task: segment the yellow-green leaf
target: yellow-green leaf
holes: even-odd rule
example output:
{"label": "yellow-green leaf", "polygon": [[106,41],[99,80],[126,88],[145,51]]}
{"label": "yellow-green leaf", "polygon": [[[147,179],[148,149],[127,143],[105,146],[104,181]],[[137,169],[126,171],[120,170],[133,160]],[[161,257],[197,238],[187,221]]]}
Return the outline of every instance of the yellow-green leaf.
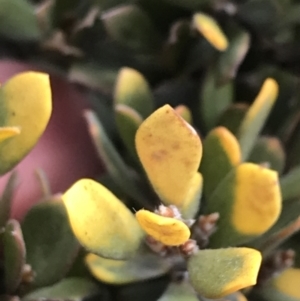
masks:
{"label": "yellow-green leaf", "polygon": [[197,292],[203,296],[212,299],[221,298],[234,292],[249,286],[256,284],[258,272],[260,267],[262,258],[260,252],[254,249],[246,248],[226,248],[228,249],[204,250],[200,250],[188,260],[188,270],[191,283]]}
{"label": "yellow-green leaf", "polygon": [[190,189],[181,209],[181,213],[183,218],[188,219],[193,219],[200,208],[200,205],[202,193],[203,183],[203,178],[202,174],[198,172],[198,173],[195,174],[194,179],[190,186]]}
{"label": "yellow-green leaf", "polygon": [[229,131],[231,131],[236,137],[239,130],[241,124],[249,108],[250,107],[246,104],[242,103],[235,103],[226,109],[222,115],[221,115],[217,124],[217,125],[226,127]]}
{"label": "yellow-green leaf", "polygon": [[136,135],[136,146],[138,155],[142,164],[153,187],[163,202],[181,207],[189,192],[191,183],[194,181],[194,176],[198,169],[202,154],[202,147],[200,139],[196,131],[168,105],[166,105],[157,110],[146,119],[139,128]]}
{"label": "yellow-green leaf", "polygon": [[0,108],[1,106],[0,123],[0,127],[21,127],[21,133],[13,138],[5,141],[0,146],[0,174],[3,174],[15,166],[34,146],[44,131],[50,118],[52,108],[51,97],[51,89],[48,75],[42,73],[32,72],[28,72],[19,74],[12,78],[6,83],[2,87],[0,91]]}
{"label": "yellow-green leaf", "polygon": [[224,51],[226,50],[228,46],[228,42],[227,38],[223,32],[222,30],[214,19],[208,15],[201,13],[196,13],[193,17],[193,23],[196,28],[213,47],[220,51]]}
{"label": "yellow-green leaf", "polygon": [[19,135],[21,131],[19,127],[1,127],[0,130],[0,143],[1,143],[7,139],[15,136]]}
{"label": "yellow-green leaf", "polygon": [[275,102],[278,95],[278,85],[276,81],[271,78],[265,79],[265,81],[259,93],[251,106],[248,111],[242,123],[238,133],[238,139],[240,143],[242,152],[243,160],[247,159],[256,141],[258,135],[263,127],[270,112]]}
{"label": "yellow-green leaf", "polygon": [[190,231],[187,225],[183,222],[177,219],[169,217],[165,217],[149,211],[145,210],[140,210],[136,212],[136,217],[139,223],[146,233],[158,241],[165,245],[172,246],[177,246],[182,244],[188,240],[190,236]]}
{"label": "yellow-green leaf", "polygon": [[274,171],[252,163],[243,163],[237,167],[225,178],[207,201],[207,213],[220,212],[220,218],[217,225],[219,230],[210,238],[210,245],[216,247],[240,244],[261,235],[269,229],[277,220],[281,211],[281,194],[278,182],[278,174]]}
{"label": "yellow-green leaf", "polygon": [[233,134],[228,130],[224,127],[217,127],[210,132],[206,137],[203,143],[203,156],[200,167],[200,170],[203,175],[205,180],[204,187],[204,194],[207,199],[212,194],[219,184],[231,170],[241,162],[241,153],[239,144],[237,140]]}
{"label": "yellow-green leaf", "polygon": [[192,114],[190,110],[187,106],[183,105],[180,105],[174,108],[174,109],[176,112],[178,114],[187,122],[190,124],[192,124]]}
{"label": "yellow-green leaf", "polygon": [[134,216],[124,204],[102,185],[90,179],[81,179],[71,186],[63,195],[63,200],[67,209],[72,230],[79,241],[86,249],[103,257],[114,259],[126,259],[134,255],[138,248],[143,237],[143,233],[139,225]]}
{"label": "yellow-green leaf", "polygon": [[114,100],[116,104],[122,104],[127,106],[133,109],[144,118],[148,117],[152,113],[154,106],[154,102],[151,90],[146,80],[142,74],[136,70],[128,67],[123,67],[120,71],[117,78],[114,94]]}
{"label": "yellow-green leaf", "polygon": [[300,292],[299,288],[300,278],[300,268],[289,268],[283,272],[270,283],[269,285],[262,288],[261,293],[264,298],[264,300],[269,301],[300,301]]}
{"label": "yellow-green leaf", "polygon": [[139,113],[127,105],[119,104],[115,106],[115,115],[116,123],[118,130],[119,133],[124,143],[131,155],[135,158],[137,158],[137,156],[135,146],[135,135],[138,128],[142,122],[143,120]]}
{"label": "yellow-green leaf", "polygon": [[114,284],[127,284],[140,281],[146,280],[160,276],[166,273],[170,268],[170,264],[165,260],[161,257],[152,252],[149,249],[142,252],[138,252],[134,257],[126,261],[120,260],[107,259],[103,258],[91,253],[86,256],[85,262],[92,275],[97,279],[103,282]]}

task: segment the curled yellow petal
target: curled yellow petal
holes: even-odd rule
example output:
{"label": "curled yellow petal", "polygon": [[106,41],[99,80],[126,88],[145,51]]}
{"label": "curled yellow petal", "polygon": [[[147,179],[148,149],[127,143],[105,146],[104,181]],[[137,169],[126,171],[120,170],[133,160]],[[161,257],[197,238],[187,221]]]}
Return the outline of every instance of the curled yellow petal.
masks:
{"label": "curled yellow petal", "polygon": [[233,206],[232,221],[235,228],[240,232],[247,235],[260,235],[266,231],[275,223],[279,216],[281,211],[281,194],[279,185],[277,172],[252,163],[246,163],[239,166],[237,170],[236,179],[237,183],[235,191],[235,201]]}
{"label": "curled yellow petal", "polygon": [[181,207],[190,189],[190,186],[198,169],[202,153],[202,145],[199,137],[194,129],[168,105],[165,105],[152,114],[142,123],[137,132],[135,141],[138,155],[141,162],[153,187],[157,193],[166,204],[172,204]]}
{"label": "curled yellow petal", "polygon": [[1,127],[0,130],[0,142],[4,141],[9,138],[13,137],[20,134],[21,132],[20,128],[18,127]]}
{"label": "curled yellow petal", "polygon": [[201,250],[190,258],[188,262],[188,270],[191,283],[197,292],[207,298],[214,299],[220,298],[233,293],[239,290],[256,284],[258,272],[261,264],[262,258],[261,253],[255,249],[245,248],[226,248],[228,249],[205,250]]}
{"label": "curled yellow petal", "polygon": [[205,14],[201,13],[196,13],[193,18],[193,21],[194,25],[197,29],[207,40],[210,44],[218,50],[220,51],[224,51],[226,50],[228,46],[228,42],[227,38],[215,20],[211,17]]}
{"label": "curled yellow petal", "polygon": [[190,236],[190,230],[186,224],[181,221],[174,218],[167,217],[161,216],[152,212],[145,210],[140,210],[136,212],[136,216],[139,223],[146,233],[158,241],[166,245],[171,246],[177,246],[182,244],[188,240]]}

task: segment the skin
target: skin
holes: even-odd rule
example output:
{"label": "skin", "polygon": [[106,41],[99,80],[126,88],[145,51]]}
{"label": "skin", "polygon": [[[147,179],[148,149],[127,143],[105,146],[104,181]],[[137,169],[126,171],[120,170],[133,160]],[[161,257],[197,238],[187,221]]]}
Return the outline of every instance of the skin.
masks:
{"label": "skin", "polygon": [[[53,193],[60,193],[66,190],[77,180],[84,177],[92,178],[101,173],[102,169],[101,163],[96,154],[94,147],[87,131],[86,124],[82,116],[83,110],[88,108],[87,100],[74,86],[54,74],[51,78],[51,83],[53,99],[53,111],[52,116],[46,130],[34,148],[14,169],[18,174],[18,185],[14,194],[11,216],[17,219],[22,219],[30,207],[41,199],[42,193],[40,182],[38,180],[35,172],[37,168],[41,168],[47,175]],[[20,62],[5,60],[0,61],[0,82],[3,83],[17,73],[30,70],[38,70],[38,68]],[[9,177],[10,172],[0,178],[0,195],[1,195]]]}

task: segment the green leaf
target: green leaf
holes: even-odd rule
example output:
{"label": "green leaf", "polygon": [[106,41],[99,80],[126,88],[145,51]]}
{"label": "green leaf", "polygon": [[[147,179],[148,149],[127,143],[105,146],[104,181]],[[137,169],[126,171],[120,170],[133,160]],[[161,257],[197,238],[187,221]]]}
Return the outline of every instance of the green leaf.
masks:
{"label": "green leaf", "polygon": [[97,150],[107,170],[111,177],[115,182],[127,195],[131,197],[138,202],[144,202],[145,198],[144,194],[140,190],[138,185],[134,177],[135,175],[125,163],[122,158],[117,151],[112,143],[109,139],[102,125],[98,119],[93,111],[86,111],[84,115],[87,121],[90,133],[92,137]]}
{"label": "green leaf", "polygon": [[300,301],[299,287],[300,273],[300,269],[294,268],[289,268],[284,271],[277,277],[273,279],[269,285],[263,287],[259,292],[260,296],[261,296],[267,301]]}
{"label": "green leaf", "polygon": [[219,26],[216,20],[210,16],[203,13],[197,13],[193,15],[193,25],[204,37],[213,47],[220,51],[225,51],[228,47],[228,42],[227,38],[220,27]]}
{"label": "green leaf", "polygon": [[203,143],[203,158],[200,165],[200,170],[205,180],[204,187],[204,195],[208,199],[220,183],[231,170],[236,166],[241,163],[241,154],[240,147],[236,139],[231,132],[224,127],[218,127],[209,132]]}
{"label": "green leaf", "polygon": [[260,164],[267,164],[270,169],[276,170],[280,174],[282,173],[285,165],[285,153],[282,145],[279,139],[275,137],[259,137],[254,146],[247,161]]}
{"label": "green leaf", "polygon": [[97,284],[88,279],[78,278],[67,278],[51,286],[41,288],[34,291],[26,295],[22,300],[27,301],[46,299],[65,300],[65,299],[75,301],[82,301],[86,297],[95,293],[99,291]]}
{"label": "green leaf", "polygon": [[5,226],[10,216],[12,203],[13,195],[16,185],[17,180],[17,176],[16,172],[12,172],[8,180],[2,195],[0,199],[0,229]]}
{"label": "green leaf", "polygon": [[74,184],[64,193],[63,198],[68,213],[70,224],[75,235],[81,244],[88,250],[105,258],[121,260],[127,259],[133,256],[139,247],[144,234],[134,216],[124,204],[102,185],[90,179],[81,179]]}
{"label": "green leaf", "polygon": [[237,136],[239,129],[246,114],[249,108],[250,107],[246,104],[240,103],[236,103],[232,105],[227,109],[224,112],[220,117],[217,124],[219,126],[224,126],[236,136]]}
{"label": "green leaf", "polygon": [[237,27],[235,27],[232,32],[229,41],[229,45],[225,52],[221,53],[218,62],[217,66],[219,78],[219,82],[223,84],[230,80],[235,78],[238,68],[242,62],[245,56],[248,51],[250,44],[250,35],[245,31]]}
{"label": "green leaf", "polygon": [[104,282],[117,285],[121,284],[125,284],[137,282],[146,280],[160,276],[166,273],[171,267],[167,260],[165,260],[154,253],[150,251],[146,249],[140,251],[132,258],[126,261],[109,259],[106,259],[90,253],[86,256],[85,261],[92,275],[97,279]]}
{"label": "green leaf", "polygon": [[257,275],[261,264],[261,255],[259,251],[248,248],[226,248],[228,249],[205,250],[200,250],[188,260],[188,266],[189,278],[194,289],[201,295],[207,298],[214,299],[223,297],[246,287],[256,284]]}
{"label": "green leaf", "polygon": [[38,40],[41,36],[41,32],[38,23],[37,19],[34,13],[34,8],[28,1],[22,0],[0,0],[0,34],[10,39],[16,40],[27,41]]}
{"label": "green leaf", "polygon": [[273,79],[269,78],[265,80],[265,81],[259,93],[251,106],[248,111],[242,123],[238,133],[238,138],[241,148],[242,152],[243,160],[246,160],[253,148],[257,138],[266,121],[267,118],[276,100],[278,93],[278,83]]}
{"label": "green leaf", "polygon": [[207,72],[204,79],[200,93],[200,114],[202,118],[207,130],[211,129],[216,125],[218,120],[220,116],[229,106],[233,100],[233,84],[232,80],[227,83],[222,85],[218,85],[217,80],[217,74],[215,69],[211,68]]}
{"label": "green leaf", "polygon": [[180,283],[170,283],[168,287],[161,297],[156,301],[197,301],[199,300],[194,290],[188,282],[184,281]]}
{"label": "green leaf", "polygon": [[9,220],[2,234],[3,251],[4,263],[4,271],[5,287],[7,292],[13,294],[18,287],[21,281],[23,270],[25,263],[26,251],[22,233],[19,223],[15,220]]}
{"label": "green leaf", "polygon": [[280,178],[280,184],[282,196],[283,201],[284,200],[291,200],[296,198],[300,196],[300,184],[299,186],[300,180],[300,166],[297,166],[291,170],[286,174]]}
{"label": "green leaf", "polygon": [[125,67],[120,70],[117,78],[115,87],[114,96],[114,100],[116,104],[120,104],[125,105],[129,107],[134,110],[144,118],[148,117],[152,112],[154,108],[154,100],[149,86],[146,80],[142,74],[136,70],[129,68]]}
{"label": "green leaf", "polygon": [[123,5],[105,12],[102,14],[101,18],[108,33],[112,39],[129,48],[133,50],[139,51],[150,52],[156,49],[159,45],[159,39],[156,32],[151,20],[146,13],[137,6],[133,5]]}
{"label": "green leaf", "polygon": [[0,106],[1,110],[0,119],[0,127],[10,127],[18,126],[21,130],[20,134],[12,138],[2,142],[0,145],[0,174],[3,174],[14,167],[34,146],[44,131],[49,121],[52,109],[50,84],[48,75],[42,73],[32,72],[27,72],[16,75],[12,78],[1,87],[0,94]]}
{"label": "green leaf", "polygon": [[176,112],[178,114],[187,122],[190,124],[192,124],[192,114],[190,110],[187,106],[183,105],[179,105],[174,108],[174,109]]}
{"label": "green leaf", "polygon": [[223,247],[241,244],[261,235],[274,225],[279,217],[281,210],[281,194],[278,183],[278,177],[277,172],[252,163],[243,163],[232,170],[220,184],[211,196],[207,201],[207,213],[220,212],[220,218],[217,225],[218,229],[210,238],[210,246],[215,247]]}
{"label": "green leaf", "polygon": [[120,135],[125,145],[132,156],[137,159],[137,155],[135,147],[135,136],[136,132],[143,120],[141,116],[133,109],[127,106],[128,105],[118,104],[115,108],[115,116],[117,128]]}
{"label": "green leaf", "polygon": [[27,261],[31,266],[36,275],[33,284],[34,287],[40,287],[50,285],[58,281],[64,277],[70,268],[78,253],[79,249],[79,245],[73,234],[69,225],[67,213],[63,203],[60,197],[53,197],[53,198],[36,205],[27,213],[22,224],[23,234],[27,249]]}

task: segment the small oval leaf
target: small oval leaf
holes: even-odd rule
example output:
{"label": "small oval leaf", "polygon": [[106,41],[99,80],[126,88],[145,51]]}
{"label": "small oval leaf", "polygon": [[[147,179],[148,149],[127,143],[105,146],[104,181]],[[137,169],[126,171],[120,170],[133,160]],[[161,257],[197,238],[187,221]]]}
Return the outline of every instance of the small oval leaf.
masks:
{"label": "small oval leaf", "polygon": [[32,207],[25,217],[22,223],[22,228],[27,250],[27,263],[30,264],[35,274],[33,285],[35,287],[39,287],[51,285],[64,277],[69,270],[79,251],[79,245],[72,232],[69,225],[67,213],[60,197],[55,196]]}
{"label": "small oval leaf", "polygon": [[248,161],[251,162],[261,164],[266,164],[271,169],[276,170],[280,174],[282,173],[285,165],[285,160],[286,156],[282,145],[279,139],[275,137],[268,137],[264,136],[259,138],[256,142],[249,157]]}
{"label": "small oval leaf", "polygon": [[141,73],[136,70],[131,68],[126,67],[121,69],[118,75],[115,88],[114,95],[114,100],[116,104],[120,104],[128,106],[134,110],[144,118],[148,117],[152,113],[154,106],[154,102],[152,94],[149,85],[144,77]]}
{"label": "small oval leaf", "polygon": [[157,110],[146,119],[139,128],[136,135],[136,146],[138,155],[142,164],[153,187],[157,193],[166,204],[172,204],[181,207],[188,194],[191,184],[198,169],[202,154],[202,147],[200,139],[195,130],[174,111],[168,104]]}
{"label": "small oval leaf", "polygon": [[217,225],[219,229],[210,237],[210,245],[215,247],[235,245],[243,243],[264,233],[276,222],[281,212],[281,194],[278,182],[278,174],[274,171],[252,163],[243,163],[237,167],[223,180],[215,191],[207,201],[207,213],[220,212],[220,218]]}
{"label": "small oval leaf", "polygon": [[140,210],[136,212],[136,217],[139,223],[145,232],[156,240],[168,246],[177,246],[182,244],[188,240],[190,236],[190,231],[187,225],[183,222],[177,219],[169,217],[165,217],[149,211],[145,210]]}
{"label": "small oval leaf", "polygon": [[67,209],[72,230],[79,241],[86,249],[103,257],[113,259],[127,259],[133,256],[139,247],[144,234],[134,216],[124,204],[102,185],[90,179],[81,179],[71,186],[63,195],[63,200]]}
{"label": "small oval leaf", "polygon": [[139,113],[127,105],[119,104],[115,106],[115,118],[118,131],[124,143],[131,155],[135,158],[137,158],[137,155],[135,147],[135,135],[137,130],[141,124],[143,120]]}
{"label": "small oval leaf", "polygon": [[15,76],[2,86],[0,90],[0,104],[1,108],[0,123],[0,127],[13,127],[17,126],[21,128],[21,133],[13,138],[5,141],[0,146],[0,174],[3,174],[15,166],[32,148],[35,145],[47,126],[51,113],[52,108],[51,97],[51,89],[48,75],[42,73],[32,72],[25,72]]}
{"label": "small oval leaf", "polygon": [[226,248],[228,249],[205,250],[200,250],[188,260],[188,270],[191,283],[197,292],[207,298],[214,299],[223,297],[241,289],[256,284],[257,277],[262,258],[260,252],[254,249],[246,248]]}

